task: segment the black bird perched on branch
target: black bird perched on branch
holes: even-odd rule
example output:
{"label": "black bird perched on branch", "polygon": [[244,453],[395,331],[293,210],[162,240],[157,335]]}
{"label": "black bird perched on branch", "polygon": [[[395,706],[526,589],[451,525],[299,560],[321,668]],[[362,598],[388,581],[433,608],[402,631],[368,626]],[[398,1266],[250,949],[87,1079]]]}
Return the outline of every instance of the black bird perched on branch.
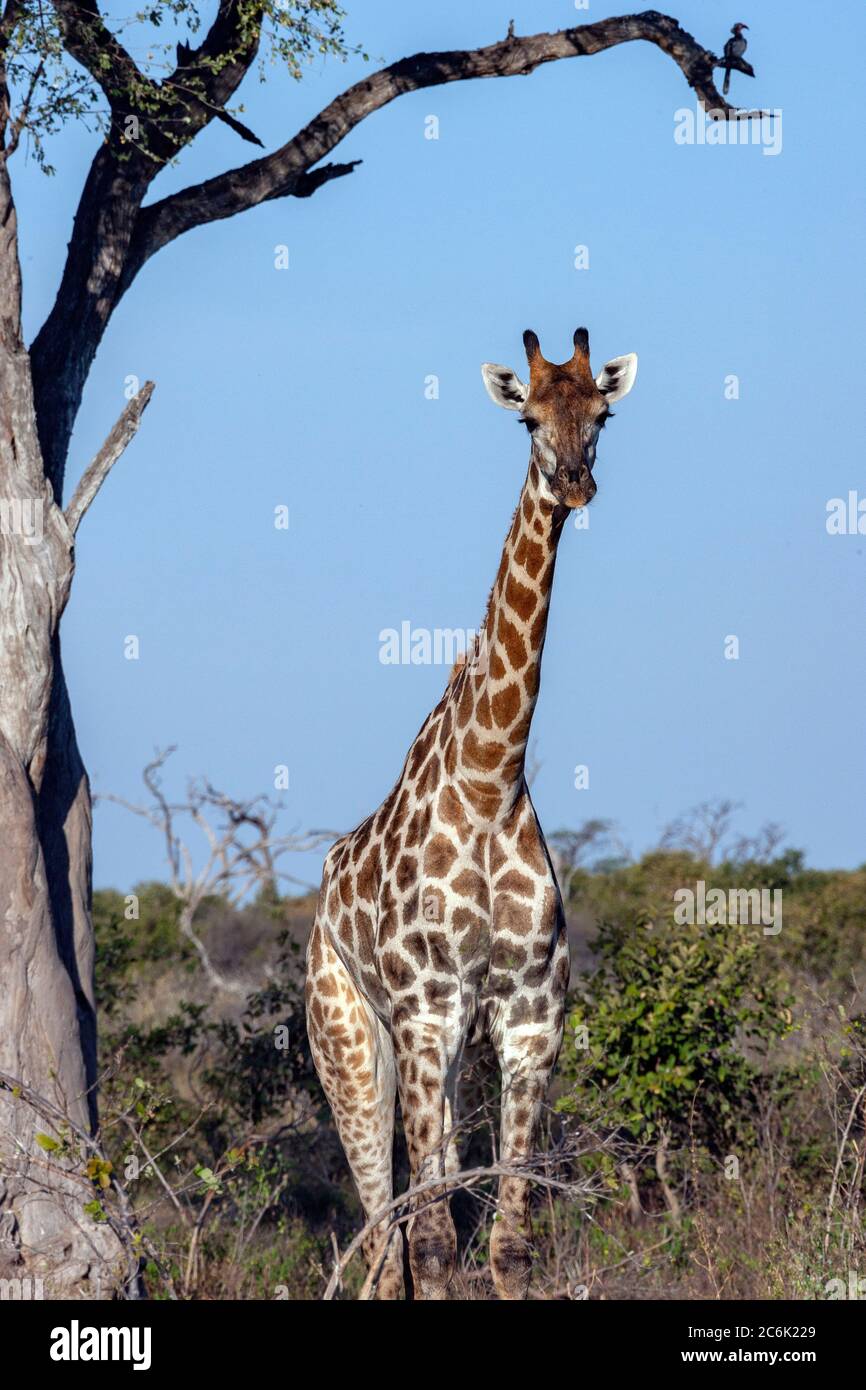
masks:
{"label": "black bird perched on branch", "polygon": [[[742,31],[750,26],[743,23],[734,23],[731,31],[732,37],[727,40],[724,49],[724,59],[742,59],[748,45]],[[723,94],[727,94],[730,86],[731,65],[726,65],[723,89]]]}

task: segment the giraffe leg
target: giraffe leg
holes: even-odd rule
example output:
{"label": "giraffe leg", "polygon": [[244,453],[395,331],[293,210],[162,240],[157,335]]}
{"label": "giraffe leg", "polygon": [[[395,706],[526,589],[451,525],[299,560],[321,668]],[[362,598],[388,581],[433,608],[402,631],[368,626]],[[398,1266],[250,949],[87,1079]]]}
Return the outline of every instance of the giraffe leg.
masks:
{"label": "giraffe leg", "polygon": [[[537,1145],[540,1114],[561,1042],[564,1012],[562,998],[567,977],[567,948],[564,935],[560,937],[553,954],[554,970],[561,982],[555,992],[534,1011],[528,1001],[509,1010],[509,1023],[494,1031],[493,1042],[502,1072],[500,1160],[504,1166],[518,1166],[532,1155]],[[530,1281],[532,1257],[532,1230],[530,1214],[531,1182],[519,1176],[500,1177],[497,1210],[490,1241],[490,1262],[495,1288],[500,1299],[512,1301],[526,1299]],[[556,963],[565,968],[556,972]]]}
{"label": "giraffe leg", "polygon": [[[568,978],[568,951],[563,920],[548,961],[539,964],[505,1006],[492,1038],[500,1067],[502,1084],[500,1157],[502,1164],[517,1167],[533,1154],[537,1142],[540,1114],[562,1038],[565,990]],[[532,1231],[530,1215],[531,1183],[521,1176],[504,1176],[500,1179],[496,1220],[491,1234],[490,1261],[495,1288],[501,1300],[525,1300],[530,1283],[532,1256]],[[547,904],[554,907],[555,920],[560,919],[555,904]]]}
{"label": "giraffe leg", "polygon": [[[393,1142],[396,1080],[393,1051],[388,1033],[363,997],[332,946],[328,932],[317,917],[310,940],[306,991],[308,1036],[316,1069],[329,1103],[359,1196],[368,1220],[389,1203],[393,1195]],[[363,1246],[369,1270],[376,1272],[376,1298],[394,1300],[403,1296],[403,1242],[400,1227],[387,1228],[387,1221],[373,1231]]]}
{"label": "giraffe leg", "polygon": [[[491,1021],[490,1036],[500,1067],[502,1084],[500,1157],[503,1165],[519,1168],[533,1153],[537,1142],[540,1113],[561,1042],[569,967],[567,932],[561,900],[528,799],[502,852],[515,853],[521,864],[517,896],[510,868],[499,881],[504,887],[493,898],[494,939],[489,987],[497,1003]],[[495,1287],[501,1300],[520,1300],[528,1295],[532,1258],[529,1179],[518,1176],[503,1176],[500,1180],[497,1215],[491,1235],[490,1262]],[[534,877],[534,894],[529,898]]]}
{"label": "giraffe leg", "polygon": [[[454,1042],[453,1032],[445,1026],[416,1020],[401,1025],[395,1050],[403,1121],[413,1186],[456,1170],[459,1164],[456,1145],[451,1136],[455,1121],[460,1045]],[[408,1223],[409,1258],[415,1299],[423,1301],[446,1300],[456,1265],[456,1232],[444,1186],[427,1190],[417,1201],[418,1208]]]}
{"label": "giraffe leg", "polygon": [[[500,1178],[496,1218],[491,1232],[490,1261],[495,1288],[500,1299],[512,1301],[525,1299],[529,1288],[532,1257],[532,1230],[530,1214],[530,1181],[520,1177],[505,1176]],[[532,1153],[535,1144],[541,1107],[549,1082],[550,1068],[536,1066],[526,1058],[523,1048],[505,1045],[502,1058],[502,1084],[500,1157],[503,1165],[518,1165]]]}

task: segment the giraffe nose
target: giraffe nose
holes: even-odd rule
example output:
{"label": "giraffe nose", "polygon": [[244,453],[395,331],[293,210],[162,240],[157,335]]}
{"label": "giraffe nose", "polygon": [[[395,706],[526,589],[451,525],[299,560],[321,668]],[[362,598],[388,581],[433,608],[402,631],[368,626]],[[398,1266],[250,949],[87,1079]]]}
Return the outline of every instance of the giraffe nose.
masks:
{"label": "giraffe nose", "polygon": [[584,495],[587,501],[591,500],[595,495],[597,491],[597,485],[593,477],[589,466],[584,461],[578,467],[573,475],[573,479],[577,486]]}

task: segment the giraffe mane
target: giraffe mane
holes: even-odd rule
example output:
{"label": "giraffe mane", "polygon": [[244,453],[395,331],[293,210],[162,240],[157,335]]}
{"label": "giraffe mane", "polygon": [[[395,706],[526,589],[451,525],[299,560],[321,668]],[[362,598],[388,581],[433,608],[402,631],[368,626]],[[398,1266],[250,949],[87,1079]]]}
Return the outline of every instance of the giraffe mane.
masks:
{"label": "giraffe mane", "polygon": [[[494,595],[499,578],[498,572],[491,586],[485,606],[484,613],[481,625],[479,629],[479,633],[483,633],[486,628]],[[519,501],[512,514],[508,529],[505,536],[505,542],[506,544],[511,534],[521,505]]]}
{"label": "giraffe mane", "polygon": [[456,680],[467,665],[469,655],[468,650],[458,654],[458,655],[451,669],[448,679],[449,688]]}
{"label": "giraffe mane", "polygon": [[[471,650],[468,646],[466,650],[458,655],[451,669],[445,690],[450,690],[455,684],[467,666],[477,653],[479,638],[485,633],[499,575],[497,574],[491,586],[485,606],[484,613],[478,633],[474,638]],[[506,535],[506,542],[511,534],[520,506],[519,502],[513,512]]]}

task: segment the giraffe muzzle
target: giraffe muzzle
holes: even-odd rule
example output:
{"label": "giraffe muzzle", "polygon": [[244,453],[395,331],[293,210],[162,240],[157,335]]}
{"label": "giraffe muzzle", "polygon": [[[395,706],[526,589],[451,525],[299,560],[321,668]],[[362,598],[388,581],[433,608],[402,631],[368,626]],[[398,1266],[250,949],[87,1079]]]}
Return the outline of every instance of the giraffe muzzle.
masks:
{"label": "giraffe muzzle", "polygon": [[597,493],[597,485],[587,464],[582,464],[578,467],[558,470],[560,475],[557,480],[564,505],[574,508],[578,508],[587,505]]}

